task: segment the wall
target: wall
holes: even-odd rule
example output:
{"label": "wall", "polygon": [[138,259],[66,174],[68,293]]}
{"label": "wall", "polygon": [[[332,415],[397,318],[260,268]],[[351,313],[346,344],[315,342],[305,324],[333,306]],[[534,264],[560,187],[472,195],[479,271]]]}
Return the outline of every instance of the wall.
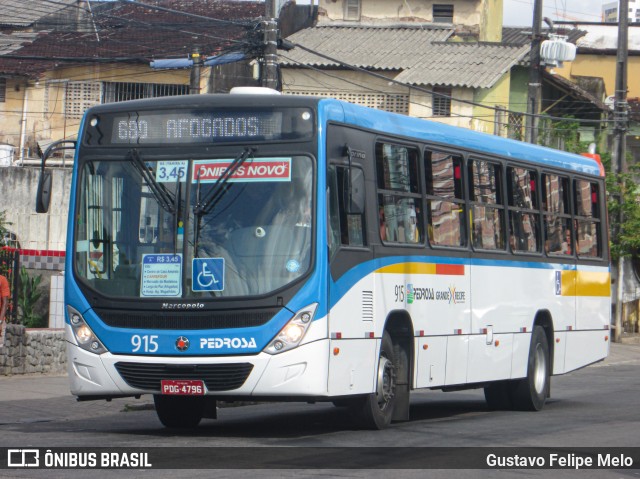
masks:
{"label": "wall", "polygon": [[0,169],[0,194],[2,198],[0,205],[0,210],[6,210],[6,220],[11,223],[7,228],[17,234],[22,250],[39,250],[64,251],[66,243],[66,237],[71,179],[71,170],[63,168],[51,168],[52,176],[52,198],[49,213],[45,214],[36,214],[35,209],[35,201],[40,168],[32,167],[5,167]]}
{"label": "wall", "polygon": [[[510,88],[510,74],[506,73],[492,88],[480,89],[475,90],[473,103],[485,105],[491,107],[501,107],[506,110],[509,109]],[[505,110],[502,114],[502,129],[499,131],[495,131],[497,126],[495,122],[497,112],[492,109],[480,107],[473,105],[473,129],[477,131],[503,136],[507,136],[508,115]]]}
{"label": "wall", "polygon": [[[592,77],[597,76],[603,79],[607,96],[615,95],[616,54],[594,55],[579,54],[573,62],[565,62],[562,68],[554,67],[553,70],[558,74],[573,81],[573,76],[579,76]],[[627,65],[628,71],[628,85],[627,98],[636,98],[640,97],[640,84],[637,80],[640,76],[640,56],[630,54]]]}
{"label": "wall", "polygon": [[65,374],[67,365],[66,344],[64,337],[64,330],[40,329],[26,329],[22,325],[7,324],[0,342],[0,375],[29,374],[33,373],[54,374]]}
{"label": "wall", "polygon": [[[413,0],[409,3],[405,0],[361,0],[361,21],[405,21],[409,19],[422,22],[431,22],[433,18],[433,4],[448,3],[454,3],[454,23],[468,25],[480,25],[480,17],[481,5],[486,0],[443,2],[439,0]],[[344,0],[319,0],[319,21],[342,21],[344,16]]]}
{"label": "wall", "polygon": [[[46,73],[40,80],[28,82],[24,79],[7,79],[7,101],[0,104],[0,143],[7,143],[16,147],[15,163],[19,160],[23,109],[28,110],[24,127],[24,149],[23,153],[25,158],[38,158],[37,144],[43,149],[51,141],[76,138],[82,114],[86,108],[100,103],[102,88],[100,82],[106,81],[119,82],[189,84],[190,69],[178,70],[153,70],[147,65],[95,65],[61,68]],[[83,90],[76,103],[82,107],[76,113],[67,111],[67,85],[69,81],[94,83]],[[208,69],[204,67],[201,77],[201,91],[206,91]]]}

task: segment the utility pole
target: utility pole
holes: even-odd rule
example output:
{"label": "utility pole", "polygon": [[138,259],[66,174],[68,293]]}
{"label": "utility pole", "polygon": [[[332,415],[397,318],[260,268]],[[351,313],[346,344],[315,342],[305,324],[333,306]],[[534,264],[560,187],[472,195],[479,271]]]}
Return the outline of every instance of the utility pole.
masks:
{"label": "utility pole", "polygon": [[277,89],[278,85],[277,45],[278,33],[278,27],[276,15],[276,0],[265,0],[265,16],[262,22],[264,38],[264,62],[262,75],[262,86],[274,89]]}
{"label": "utility pole", "polygon": [[[627,78],[628,44],[628,0],[620,0],[618,12],[618,38],[614,108],[614,138],[612,167],[615,174],[627,173],[626,157],[626,134],[628,126]],[[619,342],[622,334],[624,275],[624,258],[620,256],[618,263],[616,283],[617,289],[615,315],[615,326],[614,341]],[[624,218],[622,210],[623,196],[620,193],[620,213],[619,218],[620,226],[617,233],[619,237]]]}
{"label": "utility pole", "polygon": [[203,60],[198,48],[195,48],[193,53],[190,56],[193,63],[190,74],[190,87],[189,94],[199,94],[200,92],[201,68]]}
{"label": "utility pole", "polygon": [[541,42],[542,0],[534,0],[533,20],[530,56],[530,70],[527,101],[527,115],[525,121],[525,140],[530,143],[537,143],[538,131],[538,113],[540,105],[541,89],[541,74],[540,70],[541,66],[540,49]]}

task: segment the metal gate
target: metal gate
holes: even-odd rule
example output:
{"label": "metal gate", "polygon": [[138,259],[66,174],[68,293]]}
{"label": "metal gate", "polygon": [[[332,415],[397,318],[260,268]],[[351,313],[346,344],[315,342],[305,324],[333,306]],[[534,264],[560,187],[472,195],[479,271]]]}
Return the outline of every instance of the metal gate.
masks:
{"label": "metal gate", "polygon": [[0,274],[6,277],[9,283],[11,296],[7,311],[7,323],[15,323],[17,320],[17,314],[18,304],[17,300],[18,296],[19,280],[20,255],[18,250],[13,248],[0,248]]}

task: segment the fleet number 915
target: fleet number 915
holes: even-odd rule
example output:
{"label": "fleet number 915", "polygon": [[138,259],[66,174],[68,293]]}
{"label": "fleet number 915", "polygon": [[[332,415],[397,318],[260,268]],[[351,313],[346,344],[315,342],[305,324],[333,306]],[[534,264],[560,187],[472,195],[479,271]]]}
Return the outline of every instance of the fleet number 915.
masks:
{"label": "fleet number 915", "polygon": [[158,335],[133,335],[131,338],[131,343],[133,347],[132,352],[136,353],[142,350],[143,352],[148,353],[152,353],[157,352],[158,348]]}

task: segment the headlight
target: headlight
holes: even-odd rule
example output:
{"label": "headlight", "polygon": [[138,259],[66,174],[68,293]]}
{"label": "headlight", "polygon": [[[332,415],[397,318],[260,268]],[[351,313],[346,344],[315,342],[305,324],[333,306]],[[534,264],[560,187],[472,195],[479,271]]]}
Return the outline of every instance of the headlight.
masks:
{"label": "headlight", "polygon": [[297,347],[304,337],[313,319],[317,306],[317,302],[298,311],[288,323],[283,327],[279,333],[267,346],[264,351],[270,354],[277,354]]}
{"label": "headlight", "polygon": [[78,346],[87,351],[97,354],[101,354],[108,351],[95,335],[85,321],[82,315],[76,310],[70,306],[67,306],[67,310],[72,330]]}

